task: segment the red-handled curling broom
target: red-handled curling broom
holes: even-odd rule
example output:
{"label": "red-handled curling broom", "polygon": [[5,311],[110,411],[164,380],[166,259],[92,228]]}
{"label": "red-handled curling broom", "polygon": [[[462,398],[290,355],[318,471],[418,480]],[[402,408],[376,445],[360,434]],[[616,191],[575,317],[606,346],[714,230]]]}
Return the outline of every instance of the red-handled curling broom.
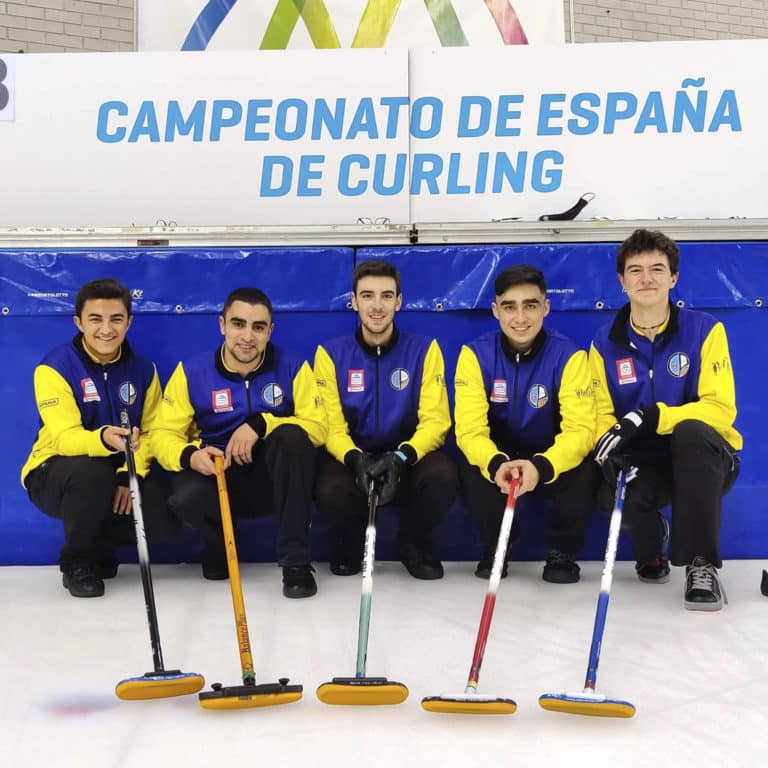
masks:
{"label": "red-handled curling broom", "polygon": [[484,603],[469,675],[464,693],[460,694],[433,696],[422,699],[422,706],[426,711],[440,713],[477,714],[513,714],[516,710],[516,702],[512,699],[486,695],[477,693],[479,676],[494,610],[497,592],[500,582],[510,536],[519,484],[519,479],[515,478],[511,483],[498,537],[488,588]]}

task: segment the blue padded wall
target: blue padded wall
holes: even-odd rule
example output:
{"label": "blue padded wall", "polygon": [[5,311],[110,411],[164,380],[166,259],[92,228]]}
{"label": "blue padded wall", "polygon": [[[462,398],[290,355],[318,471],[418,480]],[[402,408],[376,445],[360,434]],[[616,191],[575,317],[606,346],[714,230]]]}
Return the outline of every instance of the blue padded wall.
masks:
{"label": "blue padded wall", "polygon": [[[74,294],[84,281],[113,275],[134,291],[136,318],[129,337],[135,347],[156,361],[163,383],[181,356],[219,341],[217,316],[226,293],[240,285],[255,285],[265,290],[275,304],[275,341],[312,358],[316,343],[353,330],[356,317],[347,307],[350,272],[356,260],[385,257],[401,268],[405,303],[397,321],[402,328],[436,336],[444,352],[450,383],[461,344],[496,326],[489,309],[493,296],[493,279],[498,270],[513,263],[531,263],[543,269],[548,280],[552,311],[546,322],[586,347],[596,329],[624,302],[613,266],[616,243],[587,244],[432,246],[364,248],[253,248],[46,250],[0,251],[0,345],[7,370],[0,380],[0,414],[6,433],[6,453],[0,468],[0,564],[55,562],[61,540],[61,523],[47,518],[30,504],[19,482],[19,469],[27,455],[38,426],[32,391],[32,370],[48,350],[76,333],[71,319]],[[705,309],[726,323],[737,381],[738,426],[745,438],[741,476],[724,503],[722,542],[725,558],[768,558],[767,450],[761,436],[768,423],[759,390],[768,378],[768,363],[757,347],[768,331],[768,315],[761,305],[768,295],[768,244],[757,242],[681,243],[681,277],[673,298],[688,307]],[[459,501],[439,529],[439,548],[444,559],[475,559],[480,552],[480,539],[465,506]],[[516,546],[515,558],[542,558],[546,509],[524,499],[519,506],[523,536]],[[275,518],[244,522],[239,554],[246,560],[273,560]],[[197,536],[186,530],[177,541],[152,550],[157,561],[195,560],[201,547]],[[379,558],[394,557],[395,512],[385,508],[379,518]],[[607,523],[596,513],[590,527],[584,559],[602,559]],[[313,554],[318,560],[327,558],[327,535],[322,520],[313,524]],[[622,542],[619,557],[630,557],[626,542]],[[133,552],[123,551],[121,557],[133,560]]]}

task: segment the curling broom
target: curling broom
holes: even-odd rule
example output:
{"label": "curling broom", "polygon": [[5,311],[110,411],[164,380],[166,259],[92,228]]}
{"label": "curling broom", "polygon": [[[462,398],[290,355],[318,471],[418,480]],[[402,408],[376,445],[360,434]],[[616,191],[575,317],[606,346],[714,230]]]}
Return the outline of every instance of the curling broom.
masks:
{"label": "curling broom", "polygon": [[222,457],[215,455],[214,459],[221,514],[222,524],[237,633],[243,685],[226,687],[219,683],[214,683],[211,690],[199,694],[200,706],[207,709],[226,710],[271,706],[295,702],[301,698],[303,689],[301,685],[288,685],[289,680],[281,677],[277,683],[256,685],[252,658],[233,527]]}
{"label": "curling broom", "polygon": [[615,560],[627,483],[629,479],[624,470],[620,469],[618,473],[615,504],[611,516],[603,571],[601,581],[585,684],[582,692],[547,693],[539,697],[539,704],[544,709],[572,714],[605,717],[632,718],[637,710],[631,703],[623,700],[609,698],[595,692],[597,671],[612,582],[613,569]]}
{"label": "curling broom", "polygon": [[519,479],[515,478],[511,483],[498,537],[488,588],[484,603],[468,680],[463,694],[443,695],[423,698],[421,704],[426,711],[440,713],[477,714],[513,714],[516,710],[516,702],[511,699],[481,694],[477,693],[478,681],[495,605],[496,595],[500,582],[510,536],[519,484]]}
{"label": "curling broom", "polygon": [[374,481],[370,482],[368,498],[368,520],[366,528],[358,634],[356,677],[334,677],[331,682],[321,684],[315,693],[321,702],[333,705],[389,705],[402,703],[408,697],[408,688],[401,683],[390,681],[383,677],[366,677],[367,650],[371,610],[376,537],[375,518],[378,501],[378,493]]}
{"label": "curling broom", "polygon": [[118,698],[125,700],[140,700],[170,697],[195,693],[201,690],[205,682],[201,675],[194,673],[184,673],[179,670],[164,670],[149,556],[143,518],[141,496],[138,482],[130,432],[131,428],[127,411],[123,410],[121,414],[121,426],[129,430],[129,434],[125,437],[125,449],[129,480],[129,485],[142,584],[144,593],[154,665],[154,670],[141,676],[122,680],[116,685],[115,692]]}

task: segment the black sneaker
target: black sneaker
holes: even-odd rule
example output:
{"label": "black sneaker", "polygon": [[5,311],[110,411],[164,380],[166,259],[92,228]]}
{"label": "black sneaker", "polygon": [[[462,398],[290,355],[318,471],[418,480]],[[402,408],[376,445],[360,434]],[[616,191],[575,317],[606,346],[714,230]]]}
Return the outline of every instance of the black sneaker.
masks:
{"label": "black sneaker", "polygon": [[97,578],[102,579],[102,580],[115,578],[117,574],[119,565],[118,561],[113,558],[112,559],[104,560],[96,563],[93,570]]}
{"label": "black sneaker", "polygon": [[443,578],[444,574],[444,570],[442,564],[438,558],[436,558],[428,546],[419,547],[411,543],[399,546],[399,558],[400,560],[413,578],[424,580],[435,580]]}
{"label": "black sneaker", "polygon": [[670,534],[670,529],[669,522],[664,516],[660,515],[660,519],[663,527],[663,531],[660,554],[652,560],[645,562],[636,562],[636,571],[640,580],[646,583],[660,584],[669,582],[670,572],[669,562],[666,558]]}
{"label": "black sneaker", "polygon": [[684,599],[684,607],[689,610],[704,611],[717,611],[722,609],[724,602],[728,602],[716,569],[712,564],[703,557],[697,556],[690,565],[686,566],[686,581]]}
{"label": "black sneaker", "polygon": [[[474,573],[476,577],[486,580],[490,578],[493,564],[493,554],[484,554],[482,558],[478,563]],[[502,568],[501,578],[506,578],[507,576],[508,564],[506,560],[505,561]]]}
{"label": "black sneaker", "polygon": [[317,585],[313,574],[314,568],[310,565],[301,565],[299,566],[287,566],[283,567],[283,595],[288,598],[303,598],[310,597],[316,594],[317,590]]}
{"label": "black sneaker", "polygon": [[560,584],[575,583],[579,581],[580,577],[580,568],[570,555],[555,549],[551,549],[548,555],[543,569],[542,578],[547,582]]}
{"label": "black sneaker", "polygon": [[89,565],[80,565],[64,571],[62,575],[62,582],[64,587],[68,589],[71,595],[75,597],[98,597],[104,595],[105,589],[103,581],[95,575],[93,568]]}
{"label": "black sneaker", "polygon": [[228,579],[229,575],[228,566],[227,562],[213,559],[211,560],[204,560],[201,564],[203,577],[208,580],[213,580],[215,581]]}
{"label": "black sneaker", "polygon": [[355,546],[349,544],[346,540],[343,539],[337,542],[331,555],[329,566],[332,574],[342,576],[350,576],[360,573],[362,565],[362,551],[359,545]]}

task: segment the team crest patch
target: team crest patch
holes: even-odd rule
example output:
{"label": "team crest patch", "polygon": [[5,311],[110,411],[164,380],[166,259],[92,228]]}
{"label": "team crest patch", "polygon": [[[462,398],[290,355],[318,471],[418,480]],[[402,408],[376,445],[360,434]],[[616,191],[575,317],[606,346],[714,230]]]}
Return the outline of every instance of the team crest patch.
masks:
{"label": "team crest patch", "polygon": [[128,381],[120,384],[119,391],[119,397],[122,403],[128,405],[132,405],[135,403],[137,396],[137,392],[132,382]]}
{"label": "team crest patch", "polygon": [[508,402],[508,388],[506,379],[495,379],[490,397],[490,402],[503,403]]}
{"label": "team crest patch", "polygon": [[635,383],[637,382],[637,378],[633,358],[625,358],[616,361],[616,370],[619,384],[621,385]]}
{"label": "team crest patch", "polygon": [[389,379],[391,387],[397,391],[401,391],[407,388],[410,378],[408,371],[402,368],[397,368],[391,372]]}
{"label": "team crest patch", "polygon": [[216,390],[212,391],[212,404],[213,412],[216,413],[230,412],[234,410],[233,405],[231,391],[228,387],[227,389]]}
{"label": "team crest patch", "polygon": [[284,398],[284,394],[280,386],[276,383],[270,383],[263,388],[261,395],[264,402],[273,407],[279,407],[283,402]]}
{"label": "team crest patch", "polygon": [[93,381],[90,377],[86,377],[80,382],[83,393],[83,403],[92,402],[100,402],[101,400],[100,396]]}
{"label": "team crest patch", "polygon": [[364,370],[360,369],[348,370],[347,392],[363,392],[365,389],[365,380]]}
{"label": "team crest patch", "polygon": [[533,385],[529,390],[527,396],[528,401],[531,406],[536,409],[542,408],[548,403],[549,397],[546,388],[542,385]]}
{"label": "team crest patch", "polygon": [[680,352],[672,354],[668,359],[667,364],[667,370],[673,377],[680,378],[684,377],[688,372],[690,368],[690,358],[684,353]]}

